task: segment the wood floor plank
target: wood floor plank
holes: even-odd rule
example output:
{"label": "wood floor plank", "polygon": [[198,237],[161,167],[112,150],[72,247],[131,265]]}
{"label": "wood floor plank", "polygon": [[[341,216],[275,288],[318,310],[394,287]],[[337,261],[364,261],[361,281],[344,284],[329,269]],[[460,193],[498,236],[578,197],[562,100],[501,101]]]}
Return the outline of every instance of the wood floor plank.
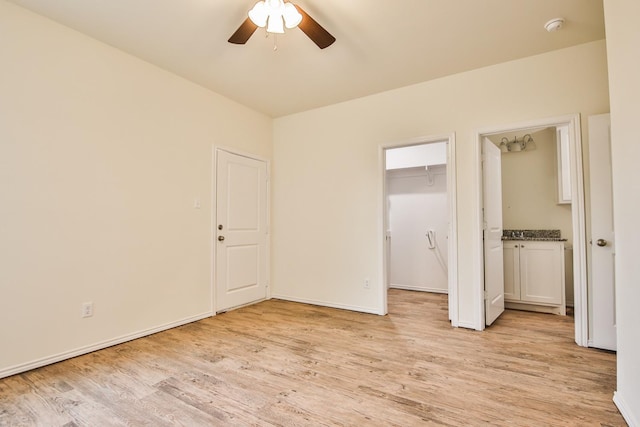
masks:
{"label": "wood floor plank", "polygon": [[615,353],[578,347],[573,341],[572,317],[509,310],[484,332],[451,328],[447,318],[447,295],[389,290],[389,316],[378,316],[275,300],[271,300],[29,372],[0,380],[0,426],[116,426],[121,425],[186,426],[235,425],[245,426],[327,426],[494,425],[503,426],[582,425],[625,426],[611,399],[615,388]]}

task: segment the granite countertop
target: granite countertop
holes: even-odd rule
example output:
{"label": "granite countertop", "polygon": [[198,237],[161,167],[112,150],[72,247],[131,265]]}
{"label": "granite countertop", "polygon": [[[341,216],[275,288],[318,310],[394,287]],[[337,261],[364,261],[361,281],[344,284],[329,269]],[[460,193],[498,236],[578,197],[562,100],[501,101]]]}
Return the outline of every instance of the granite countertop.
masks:
{"label": "granite countertop", "polygon": [[560,230],[519,230],[505,229],[503,232],[502,240],[534,241],[556,241],[563,242],[568,240],[564,238],[561,238],[561,234]]}

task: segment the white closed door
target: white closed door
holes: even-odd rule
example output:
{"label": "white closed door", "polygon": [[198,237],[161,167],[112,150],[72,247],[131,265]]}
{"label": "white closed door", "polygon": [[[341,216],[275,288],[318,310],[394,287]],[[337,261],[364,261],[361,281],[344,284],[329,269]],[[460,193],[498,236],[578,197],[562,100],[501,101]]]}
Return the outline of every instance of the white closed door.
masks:
{"label": "white closed door", "polygon": [[267,298],[268,283],[267,274],[268,257],[267,190],[267,164],[263,161],[235,154],[222,150],[216,150],[216,204],[215,263],[216,311],[220,312]]}
{"label": "white closed door", "polygon": [[589,142],[591,237],[592,269],[592,294],[591,303],[593,324],[591,330],[590,346],[610,350],[616,350],[615,280],[614,275],[615,249],[613,214],[610,139],[610,118],[609,114],[589,116]]}
{"label": "white closed door", "polygon": [[484,228],[484,275],[485,297],[485,325],[491,325],[504,311],[504,281],[502,233],[502,192],[501,169],[501,150],[488,139],[483,138],[483,206]]}

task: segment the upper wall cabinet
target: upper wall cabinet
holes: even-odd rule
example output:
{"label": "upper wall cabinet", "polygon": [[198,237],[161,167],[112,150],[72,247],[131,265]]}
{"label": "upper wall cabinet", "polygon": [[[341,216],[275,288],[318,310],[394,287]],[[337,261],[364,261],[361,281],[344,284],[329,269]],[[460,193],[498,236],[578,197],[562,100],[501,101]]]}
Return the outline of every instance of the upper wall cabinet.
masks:
{"label": "upper wall cabinet", "polygon": [[570,204],[572,200],[571,191],[570,157],[569,142],[569,126],[560,126],[556,128],[557,152],[557,174],[558,196],[558,204]]}

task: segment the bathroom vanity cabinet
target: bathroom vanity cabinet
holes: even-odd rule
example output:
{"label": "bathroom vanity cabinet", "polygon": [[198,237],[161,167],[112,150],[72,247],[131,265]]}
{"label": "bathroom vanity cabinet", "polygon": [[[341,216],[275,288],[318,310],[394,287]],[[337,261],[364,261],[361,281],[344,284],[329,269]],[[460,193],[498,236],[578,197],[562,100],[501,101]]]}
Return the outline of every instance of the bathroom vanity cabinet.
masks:
{"label": "bathroom vanity cabinet", "polygon": [[504,240],[503,244],[504,264],[505,308],[510,308],[559,314],[566,315],[565,287],[564,254],[564,242],[560,241],[510,240]]}

